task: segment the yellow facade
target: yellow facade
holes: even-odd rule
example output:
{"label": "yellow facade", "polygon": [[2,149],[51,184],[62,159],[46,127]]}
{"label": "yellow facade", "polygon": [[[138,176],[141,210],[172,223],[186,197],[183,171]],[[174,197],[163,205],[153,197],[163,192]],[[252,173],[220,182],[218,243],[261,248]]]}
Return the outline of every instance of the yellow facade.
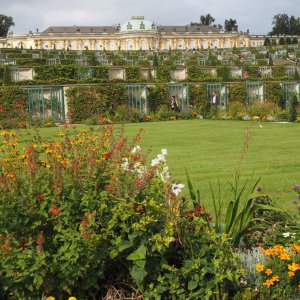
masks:
{"label": "yellow facade", "polygon": [[121,26],[83,27],[78,26],[68,27],[50,27],[42,32],[31,33],[20,35],[9,34],[7,38],[0,40],[0,47],[7,48],[20,48],[70,50],[108,50],[112,51],[121,50],[175,50],[219,48],[248,47],[251,45],[249,35],[238,32],[225,32],[221,29],[210,26],[157,26],[141,17],[134,17]]}

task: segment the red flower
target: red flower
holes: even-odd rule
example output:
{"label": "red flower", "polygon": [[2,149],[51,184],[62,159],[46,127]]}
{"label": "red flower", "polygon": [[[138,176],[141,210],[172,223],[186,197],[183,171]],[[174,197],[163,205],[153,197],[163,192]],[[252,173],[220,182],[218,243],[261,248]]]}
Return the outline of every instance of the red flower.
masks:
{"label": "red flower", "polygon": [[42,202],[44,199],[44,195],[43,194],[39,194],[37,198],[38,200],[38,201]]}
{"label": "red flower", "polygon": [[50,209],[50,213],[54,216],[58,216],[61,212],[62,211],[58,208],[57,207],[56,205],[52,205]]}

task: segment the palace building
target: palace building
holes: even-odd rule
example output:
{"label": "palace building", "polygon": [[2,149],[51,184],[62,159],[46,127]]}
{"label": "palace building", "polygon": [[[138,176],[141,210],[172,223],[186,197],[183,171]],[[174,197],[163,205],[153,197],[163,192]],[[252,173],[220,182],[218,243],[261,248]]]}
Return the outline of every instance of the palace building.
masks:
{"label": "palace building", "polygon": [[70,50],[107,50],[112,51],[123,50],[127,51],[136,50],[179,50],[196,49],[246,47],[251,45],[249,34],[236,31],[232,31],[228,32],[213,26],[158,26],[153,22],[147,20],[142,16],[135,16],[122,25],[110,26],[62,26],[58,27],[52,26],[41,32],[29,32],[28,34],[16,35],[11,32],[6,38],[0,40],[0,47],[5,48],[20,48]]}

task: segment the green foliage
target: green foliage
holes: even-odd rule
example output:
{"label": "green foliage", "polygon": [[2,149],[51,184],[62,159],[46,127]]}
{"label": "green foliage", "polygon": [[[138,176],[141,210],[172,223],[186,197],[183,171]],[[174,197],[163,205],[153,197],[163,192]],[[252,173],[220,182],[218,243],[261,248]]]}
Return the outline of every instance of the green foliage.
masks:
{"label": "green foliage", "polygon": [[235,19],[231,19],[230,17],[229,21],[227,18],[224,23],[224,27],[225,31],[237,31],[237,21]]}
{"label": "green foliage", "polygon": [[156,73],[156,78],[158,81],[165,82],[170,82],[171,80],[171,73],[172,67],[169,65],[162,65],[158,67],[157,66]]}
{"label": "green foliage", "polygon": [[282,97],[282,88],[280,84],[281,83],[275,82],[266,82],[265,85],[265,90],[266,92],[265,97],[267,101],[271,101],[277,103],[278,105]]}
{"label": "green foliage", "polygon": [[57,65],[53,66],[38,66],[34,68],[35,74],[34,79],[37,80],[47,80],[59,78],[59,77],[64,78],[72,79],[76,78],[77,68],[78,70],[77,66],[73,65]]}
{"label": "green foliage", "polygon": [[264,46],[270,46],[271,44],[270,38],[266,37],[264,41]]}
{"label": "green foliage", "polygon": [[[258,204],[252,200],[258,196],[254,193],[258,180],[254,185],[250,195],[243,206],[242,197],[247,184],[246,182],[240,189],[238,185],[238,170],[236,177],[232,183],[229,182],[232,200],[230,200],[226,208],[224,208],[224,195],[223,195],[219,184],[215,190],[211,185],[212,198],[213,202],[214,218],[213,222],[209,222],[210,229],[218,233],[226,233],[230,238],[230,240],[234,246],[238,246],[240,244],[241,240],[252,222],[257,221],[256,212],[269,210],[280,211],[276,208],[269,205]],[[188,185],[191,199],[195,200],[195,193],[192,185],[188,177]],[[264,222],[267,220],[261,219],[258,221]]]}
{"label": "green foliage", "polygon": [[0,90],[0,126],[3,128],[11,128],[26,127],[28,115],[27,110],[27,95],[25,91],[18,87],[9,86],[11,87],[2,87]]}
{"label": "green foliage", "polygon": [[284,37],[280,37],[278,44],[281,45],[285,45],[286,44],[285,39]]}
{"label": "green foliage", "polygon": [[289,103],[288,114],[288,121],[290,122],[294,122],[296,120],[297,116],[297,109],[296,109],[298,104],[298,100],[296,95],[292,95],[294,96],[292,97]]}
{"label": "green foliage", "polygon": [[5,38],[7,35],[10,28],[11,27],[15,25],[12,17],[0,14],[0,37],[1,37]]}
{"label": "green foliage", "polygon": [[232,102],[236,102],[245,103],[246,101],[246,91],[245,84],[242,82],[238,83],[230,83],[229,86],[229,93],[228,97],[229,101],[229,105]]}
{"label": "green foliage", "polygon": [[100,116],[105,113],[112,114],[115,110],[118,105],[125,103],[125,99],[124,86],[117,84],[112,84],[108,86],[97,86],[73,87],[69,89],[66,93],[68,100],[68,104],[69,110],[72,114],[72,122],[80,122],[94,115]]}
{"label": "green foliage", "polygon": [[93,78],[97,78],[102,79],[108,81],[109,79],[109,66],[94,66],[92,70],[93,70]]}
{"label": "green foliage", "polygon": [[135,287],[148,299],[171,299],[175,294],[177,299],[198,298],[211,299],[212,295],[220,297],[237,288],[238,280],[242,272],[227,235],[211,232],[207,224],[210,216],[195,202],[190,205],[176,197],[181,186],[173,183],[168,173],[165,161],[166,150],[162,150],[149,166],[145,165],[146,158],[135,144],[141,138],[139,133],[130,143],[121,131],[114,132],[112,126],[102,126],[97,132],[84,130],[73,133],[66,129],[59,132],[60,139],[53,142],[47,141],[38,135],[18,153],[11,151],[16,148],[17,136],[11,131],[2,134],[6,142],[0,157],[1,173],[0,206],[1,210],[0,227],[1,258],[0,263],[1,288],[5,298],[12,297],[19,299],[40,299],[53,295],[59,299],[65,299],[72,295],[79,299],[99,298],[105,294],[108,285],[121,283]]}
{"label": "green foliage", "polygon": [[269,65],[272,66],[274,65],[273,61],[272,56],[270,56],[269,61]]}
{"label": "green foliage", "polygon": [[10,85],[12,84],[11,75],[11,71],[9,67],[10,66],[5,66],[4,68],[3,83],[5,85]]}
{"label": "green foliage", "polygon": [[198,85],[196,84],[191,84],[189,87],[189,101],[192,106],[193,109],[202,115],[206,116],[208,112],[210,107],[210,104],[207,98],[207,94],[205,86],[205,84]]}
{"label": "green foliage", "polygon": [[149,90],[148,98],[150,111],[152,112],[156,112],[162,104],[163,105],[170,106],[170,101],[169,97],[168,86],[164,84],[158,84],[154,87],[150,87]]}
{"label": "green foliage", "polygon": [[126,80],[126,81],[131,82],[139,82],[143,81],[141,77],[140,68],[139,66],[128,66],[125,68]]}
{"label": "green foliage", "polygon": [[247,106],[247,112],[251,117],[257,116],[261,118],[268,116],[276,116],[280,111],[280,109],[276,103],[269,101],[264,102],[256,101],[257,102],[253,102],[251,105]]}
{"label": "green foliage", "polygon": [[218,78],[219,77],[221,77],[223,82],[227,82],[231,80],[231,75],[230,68],[227,66],[217,66],[216,70]]}
{"label": "green foliage", "polygon": [[286,76],[286,71],[285,66],[273,66],[272,69],[272,74],[273,78],[278,78],[276,79],[285,78]]}

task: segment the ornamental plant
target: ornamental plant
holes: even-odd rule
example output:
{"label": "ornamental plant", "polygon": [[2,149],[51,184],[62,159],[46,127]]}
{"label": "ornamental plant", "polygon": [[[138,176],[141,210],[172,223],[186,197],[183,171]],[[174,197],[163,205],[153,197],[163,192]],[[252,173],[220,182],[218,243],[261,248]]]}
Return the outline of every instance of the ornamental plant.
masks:
{"label": "ornamental plant", "polygon": [[134,287],[146,296],[156,299],[169,297],[170,293],[185,299],[191,294],[204,299],[216,294],[225,294],[236,285],[241,272],[238,259],[232,253],[231,246],[226,235],[211,232],[206,224],[210,217],[202,206],[181,200],[179,195],[184,185],[176,183],[171,177],[166,162],[167,150],[163,149],[148,165],[140,146],[141,131],[131,142],[123,136],[123,129],[116,130],[111,126],[100,126],[99,131],[73,130],[66,128],[60,131],[55,141],[49,142],[37,134],[30,144],[19,146],[17,133],[2,130],[2,144],[0,150],[0,299],[42,299],[49,297],[61,300],[75,295],[79,299],[102,298],[113,284],[123,283]]}
{"label": "ornamental plant", "polygon": [[[99,132],[76,131],[73,137],[67,128],[60,132],[55,142],[44,141],[37,135],[32,142],[23,149],[18,146],[18,138],[16,132],[2,131],[3,140],[0,152],[0,206],[1,210],[0,225],[0,275],[1,289],[4,293],[2,300],[11,295],[19,299],[39,299],[50,294],[58,299],[65,299],[72,294],[84,299],[93,297],[99,292],[100,286],[105,290],[105,283],[112,279],[142,284],[151,267],[173,240],[174,224],[170,219],[169,207],[177,196],[170,183],[162,180],[158,165],[146,167],[144,155],[133,144],[140,140],[140,133],[131,143],[119,132],[113,132],[113,127],[101,127]],[[162,154],[159,159],[165,159]]]}
{"label": "ornamental plant", "polygon": [[300,284],[300,261],[299,257],[300,251],[300,246],[297,244],[291,244],[288,248],[281,245],[277,245],[267,249],[261,248],[261,251],[265,257],[264,262],[256,264],[256,270],[259,274],[262,282],[259,294],[264,295],[265,299],[298,299],[300,294],[299,292]]}

